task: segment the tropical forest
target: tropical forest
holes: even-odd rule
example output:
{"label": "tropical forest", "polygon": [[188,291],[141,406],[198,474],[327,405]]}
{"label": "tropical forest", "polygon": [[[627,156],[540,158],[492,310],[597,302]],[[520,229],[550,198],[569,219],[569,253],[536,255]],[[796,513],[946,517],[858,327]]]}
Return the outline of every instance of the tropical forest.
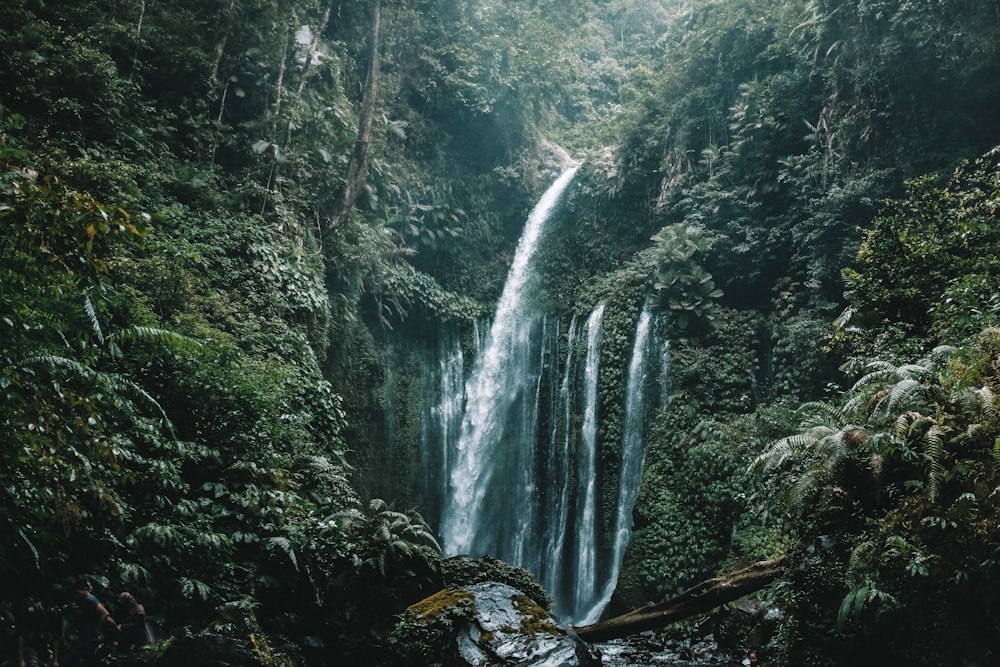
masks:
{"label": "tropical forest", "polygon": [[1000,665],[1000,0],[4,0],[0,12],[0,665],[532,667]]}

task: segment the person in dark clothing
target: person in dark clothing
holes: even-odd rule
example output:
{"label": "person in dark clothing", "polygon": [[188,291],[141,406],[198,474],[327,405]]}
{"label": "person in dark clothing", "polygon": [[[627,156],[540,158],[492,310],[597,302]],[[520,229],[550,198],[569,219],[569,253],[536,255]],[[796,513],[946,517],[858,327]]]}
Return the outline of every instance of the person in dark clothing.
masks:
{"label": "person in dark clothing", "polygon": [[75,614],[74,625],[78,633],[77,640],[62,662],[64,667],[79,667],[91,663],[100,653],[104,646],[104,632],[109,627],[117,633],[119,627],[106,608],[97,597],[92,594],[88,582],[79,583],[73,590],[72,599],[75,605]]}
{"label": "person in dark clothing", "polygon": [[146,618],[144,606],[138,602],[130,592],[121,592],[117,597],[117,607],[116,611],[121,621],[118,645],[126,650],[147,644]]}
{"label": "person in dark clothing", "polygon": [[13,667],[41,667],[45,665],[59,666],[59,616],[52,613],[42,601],[29,597],[17,608],[15,616],[15,638]]}

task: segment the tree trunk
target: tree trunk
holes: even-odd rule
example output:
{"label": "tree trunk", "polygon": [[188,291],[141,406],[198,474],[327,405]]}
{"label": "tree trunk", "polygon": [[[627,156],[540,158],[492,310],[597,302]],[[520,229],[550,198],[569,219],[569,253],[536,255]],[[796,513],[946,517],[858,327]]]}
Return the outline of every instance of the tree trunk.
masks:
{"label": "tree trunk", "polygon": [[[302,68],[292,108],[297,108],[301,102],[306,85],[312,70],[312,65],[319,52],[319,46],[322,35],[326,29],[331,14],[332,6],[328,5],[309,45],[305,61]],[[290,145],[293,126],[293,121],[290,116],[286,129],[285,144],[286,147]]]}
{"label": "tree trunk", "polygon": [[741,570],[701,582],[668,601],[638,609],[623,615],[590,625],[574,628],[575,633],[586,642],[596,642],[619,638],[648,630],[661,628],[671,623],[712,609],[723,604],[737,599],[767,586],[779,576],[783,567],[784,555],[771,560],[762,561]]}
{"label": "tree trunk", "polygon": [[334,205],[332,213],[325,226],[325,231],[330,232],[344,225],[366,181],[368,170],[368,152],[377,96],[381,62],[380,54],[381,0],[372,0],[372,21],[369,66],[360,109],[358,135],[349,161],[345,184],[340,196]]}
{"label": "tree trunk", "polygon": [[[226,45],[231,32],[235,18],[236,0],[231,0],[225,19],[225,27],[216,43],[214,51],[214,59],[211,68],[209,78],[210,82],[214,84],[218,82],[218,77],[220,65],[225,52]],[[220,118],[222,113],[220,109]]]}

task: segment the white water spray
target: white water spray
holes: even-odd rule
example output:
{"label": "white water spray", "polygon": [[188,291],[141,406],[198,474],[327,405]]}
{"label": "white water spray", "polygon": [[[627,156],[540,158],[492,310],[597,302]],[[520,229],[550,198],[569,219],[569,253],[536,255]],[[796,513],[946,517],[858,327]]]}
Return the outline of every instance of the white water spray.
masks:
{"label": "white water spray", "polygon": [[[441,530],[445,553],[480,555],[492,548],[498,557],[513,549],[483,532],[484,501],[492,486],[494,473],[507,460],[520,458],[516,452],[523,444],[512,440],[526,434],[508,431],[508,414],[525,403],[526,391],[534,388],[522,370],[530,349],[532,325],[526,299],[531,275],[529,266],[538,246],[544,224],[551,216],[579,168],[577,164],[564,172],[541,198],[529,216],[517,248],[485,347],[466,386],[466,406],[453,466],[451,470]],[[533,491],[520,487],[513,494]],[[515,460],[512,467],[517,470],[522,464]]]}
{"label": "white water spray", "polygon": [[632,521],[632,512],[638,493],[641,480],[644,457],[643,431],[647,380],[647,350],[653,319],[647,304],[640,316],[636,330],[626,384],[625,407],[617,511],[615,522],[609,573],[600,597],[580,622],[586,624],[596,622],[613,595],[621,568],[625,550],[631,535]]}
{"label": "white water spray", "polygon": [[588,340],[584,380],[584,414],[578,458],[577,524],[576,528],[577,548],[577,559],[575,571],[576,584],[573,608],[578,611],[592,602],[595,594],[597,573],[596,556],[596,485],[597,479],[596,462],[598,387],[601,334],[601,326],[605,307],[602,303],[591,313],[586,325]]}

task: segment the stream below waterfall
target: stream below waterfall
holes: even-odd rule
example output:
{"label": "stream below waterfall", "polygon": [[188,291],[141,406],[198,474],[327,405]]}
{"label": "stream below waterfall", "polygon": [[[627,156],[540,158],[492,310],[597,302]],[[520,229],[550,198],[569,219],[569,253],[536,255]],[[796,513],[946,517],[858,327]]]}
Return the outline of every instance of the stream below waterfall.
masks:
{"label": "stream below waterfall", "polygon": [[654,644],[642,638],[634,638],[598,643],[593,645],[601,654],[603,667],[742,667],[747,662],[732,659],[712,660],[688,660],[679,650]]}

